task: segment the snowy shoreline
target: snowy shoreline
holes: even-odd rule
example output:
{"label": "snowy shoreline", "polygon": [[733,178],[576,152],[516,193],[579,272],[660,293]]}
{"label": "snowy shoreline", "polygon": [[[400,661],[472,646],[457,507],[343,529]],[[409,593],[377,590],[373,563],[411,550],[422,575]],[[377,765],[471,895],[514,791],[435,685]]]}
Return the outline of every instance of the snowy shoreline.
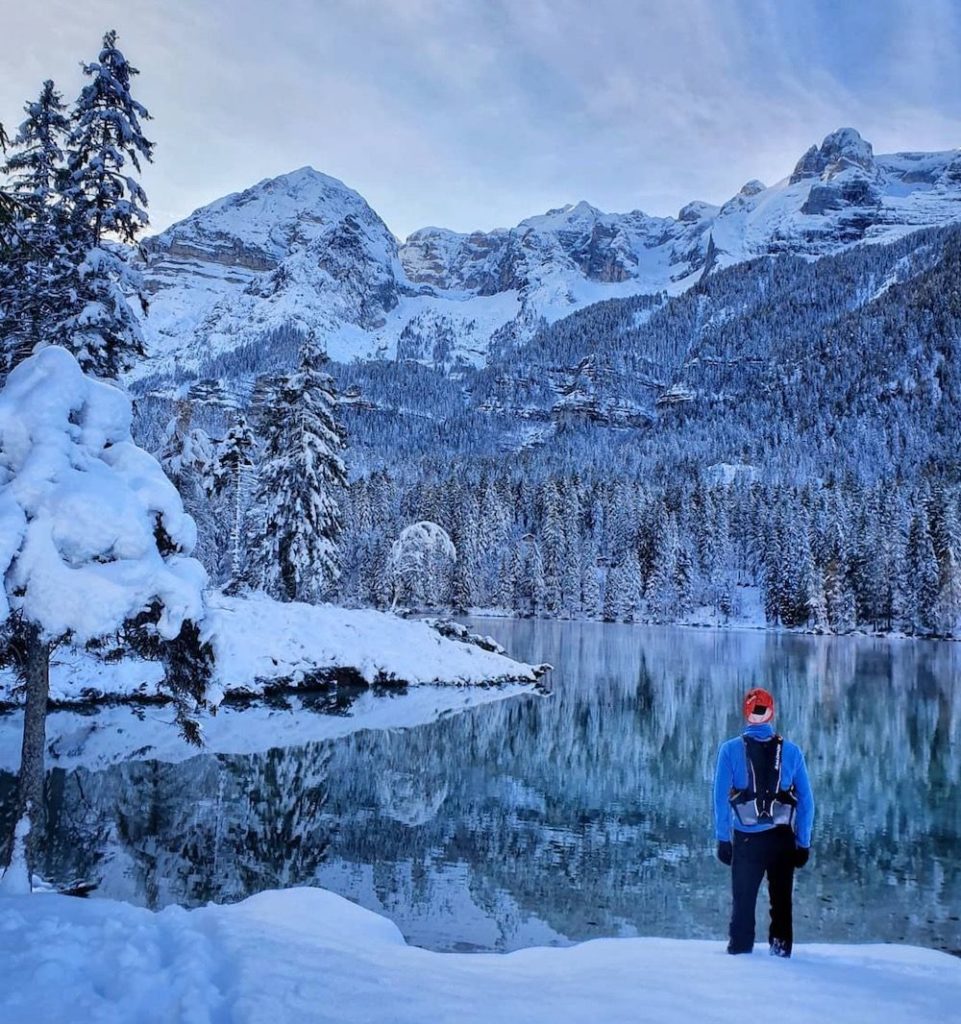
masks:
{"label": "snowy shoreline", "polygon": [[[259,593],[239,598],[212,592],[208,598],[208,632],[216,654],[215,676],[211,690],[211,703],[237,705],[271,695],[374,688],[397,689],[426,685],[487,686],[521,683],[534,684],[546,669],[516,661],[483,639],[467,633],[444,635],[429,623],[372,610],[276,602]],[[163,689],[162,663],[133,658],[111,660],[67,645],[55,652],[51,660],[50,707],[66,709],[121,704],[165,705],[172,699]],[[9,668],[0,672],[0,710],[17,708],[15,673]]]}
{"label": "snowy shoreline", "polygon": [[568,617],[519,614],[512,609],[494,608],[471,608],[463,617],[473,619],[532,621],[626,625],[643,627],[703,631],[744,632],[826,638],[833,639],[853,638],[919,642],[961,642],[961,636],[943,634],[913,635],[900,631],[874,631],[858,628],[842,632],[768,624],[762,620],[742,619],[723,621],[712,619],[694,620],[690,619],[664,622],[641,618],[628,622],[620,620],[613,622],[602,618],[579,615]]}
{"label": "snowy shoreline", "polygon": [[875,1024],[880,1011],[893,1021],[942,1024],[961,1002],[961,962],[947,954],[912,946],[815,944],[796,947],[793,960],[770,959],[762,945],[753,956],[728,957],[721,941],[646,938],[598,939],[567,947],[532,947],[509,953],[439,953],[408,945],[392,922],[322,888],[263,892],[233,905],[210,905],[190,911],[174,906],[155,912],[118,902],[42,894],[0,899],[0,960],[8,970],[0,994],[0,1017],[8,1024],[31,1024],[35,1021],[125,1020],[204,1023],[257,1021],[418,1024],[428,1021],[476,1024],[513,1020],[536,1024],[565,1024],[705,1021],[742,1024],[745,992],[776,992],[778,1020],[784,1024],[808,1024],[827,1015],[843,1024]]}

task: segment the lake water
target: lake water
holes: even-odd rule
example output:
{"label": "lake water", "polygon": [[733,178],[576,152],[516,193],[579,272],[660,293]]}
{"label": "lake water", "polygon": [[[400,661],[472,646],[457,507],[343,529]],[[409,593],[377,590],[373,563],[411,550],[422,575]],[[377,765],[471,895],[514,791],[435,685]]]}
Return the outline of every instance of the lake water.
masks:
{"label": "lake water", "polygon": [[[537,621],[471,620],[524,660],[554,663],[550,696],[524,694],[409,729],[368,732],[246,756],[200,755],[182,762],[131,761],[103,770],[53,771],[50,780],[50,851],[44,870],[53,880],[98,879],[101,894],[153,906],[235,900],[264,888],[319,883],[394,919],[411,942],[437,949],[498,950],[619,935],[723,938],[727,928],[729,872],[713,858],[710,786],[718,743],[739,731],[739,698],[754,684],[770,688],[779,700],[778,729],[804,748],[818,803],[812,861],[796,878],[796,941],[905,942],[958,951],[961,943],[961,646],[955,644]],[[10,805],[13,777],[0,774],[0,804]]]}

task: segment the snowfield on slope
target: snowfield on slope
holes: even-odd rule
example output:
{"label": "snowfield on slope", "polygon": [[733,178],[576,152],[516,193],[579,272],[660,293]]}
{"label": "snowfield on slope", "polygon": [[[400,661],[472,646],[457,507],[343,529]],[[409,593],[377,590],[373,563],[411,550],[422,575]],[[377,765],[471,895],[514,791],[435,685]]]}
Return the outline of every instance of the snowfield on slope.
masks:
{"label": "snowfield on slope", "polygon": [[791,961],[768,957],[765,949],[736,959],[726,955],[721,942],[637,938],[596,940],[565,948],[534,947],[507,954],[436,953],[407,945],[393,923],[323,889],[267,891],[237,904],[186,911],[174,906],[157,913],[118,902],[37,895],[0,899],[0,1018],[5,1024],[127,1022],[142,1024],[294,1024],[298,1022],[430,1024],[572,1024],[638,1022],[744,1024],[746,993],[759,993],[781,1024],[829,1020],[836,1024],[875,1024],[878,1019],[915,1024],[943,1024],[961,1004],[961,960],[923,948],[888,945],[801,945]]}
{"label": "snowfield on slope", "polygon": [[[298,685],[318,673],[335,676],[339,669],[349,677],[355,673],[368,683],[397,681],[411,685],[446,684],[468,685],[510,681],[533,683],[536,669],[499,653],[444,637],[424,622],[373,610],[277,602],[261,594],[232,598],[216,592],[209,595],[206,628],[217,656],[212,698],[215,704],[227,693],[258,694],[273,685]],[[160,691],[163,670],[159,663],[140,660],[103,661],[80,649],[64,648],[54,653],[51,666],[51,699],[60,703],[93,699],[156,696]],[[11,701],[16,682],[12,670],[0,671],[0,701]]]}

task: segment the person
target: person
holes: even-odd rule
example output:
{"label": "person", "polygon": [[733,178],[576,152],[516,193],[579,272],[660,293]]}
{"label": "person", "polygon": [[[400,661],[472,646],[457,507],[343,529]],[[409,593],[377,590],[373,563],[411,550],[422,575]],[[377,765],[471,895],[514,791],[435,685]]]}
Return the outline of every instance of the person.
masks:
{"label": "person", "polygon": [[790,958],[793,944],[792,904],[794,872],[805,865],[809,859],[815,803],[804,758],[799,748],[774,732],[775,702],[770,692],[758,687],[749,691],[743,700],[743,713],[747,723],[742,735],[724,742],[719,749],[714,782],[714,812],[718,860],[731,867],[733,904],[727,953],[734,954],[752,953],[755,937],[755,907],[761,880],[767,875],[770,905],[769,953]]}

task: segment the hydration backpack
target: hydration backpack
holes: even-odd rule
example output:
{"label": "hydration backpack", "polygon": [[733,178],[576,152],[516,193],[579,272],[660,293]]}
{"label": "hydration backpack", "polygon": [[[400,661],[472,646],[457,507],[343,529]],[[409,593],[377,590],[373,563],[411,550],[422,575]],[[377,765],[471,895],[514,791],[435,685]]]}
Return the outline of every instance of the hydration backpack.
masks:
{"label": "hydration backpack", "polygon": [[793,826],[797,802],[792,785],[790,789],[781,789],[781,774],[783,738],[777,734],[772,740],[760,741],[748,736],[743,736],[748,775],[748,786],[743,789],[731,788],[729,801],[739,824],[744,826],[769,825],[784,825]]}

